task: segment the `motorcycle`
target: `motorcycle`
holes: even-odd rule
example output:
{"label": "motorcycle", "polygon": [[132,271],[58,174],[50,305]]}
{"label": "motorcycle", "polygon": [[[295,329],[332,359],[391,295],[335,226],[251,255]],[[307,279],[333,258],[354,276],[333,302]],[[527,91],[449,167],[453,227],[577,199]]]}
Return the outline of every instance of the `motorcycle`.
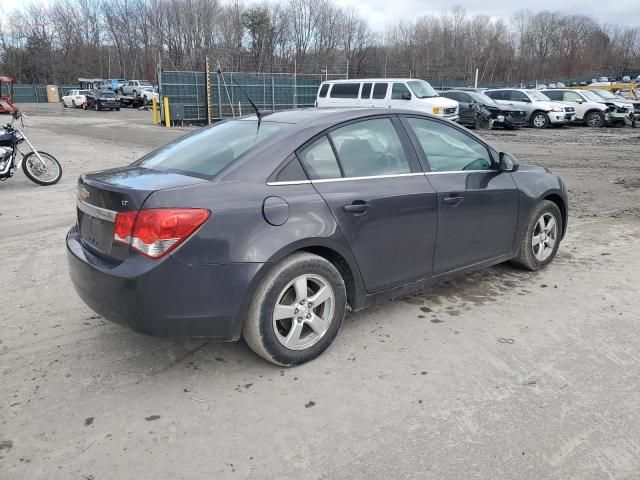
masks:
{"label": "motorcycle", "polygon": [[[28,178],[39,185],[52,185],[58,182],[62,175],[62,169],[60,164],[54,156],[45,152],[36,150],[23,132],[25,115],[18,112],[12,112],[12,121],[0,128],[0,182],[13,176],[13,170],[21,167]],[[24,153],[18,148],[24,141],[32,151]],[[21,129],[14,125],[15,120],[20,120]]]}

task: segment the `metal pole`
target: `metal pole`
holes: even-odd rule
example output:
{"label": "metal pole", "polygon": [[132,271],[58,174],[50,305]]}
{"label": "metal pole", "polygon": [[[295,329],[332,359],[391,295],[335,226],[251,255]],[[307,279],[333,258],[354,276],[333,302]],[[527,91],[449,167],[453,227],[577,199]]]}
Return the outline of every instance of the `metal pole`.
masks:
{"label": "metal pole", "polygon": [[275,89],[274,78],[272,75],[271,79],[272,95],[272,111],[276,112],[275,111]]}
{"label": "metal pole", "polygon": [[347,58],[346,67],[346,78],[348,81],[349,77],[349,61]]}
{"label": "metal pole", "polygon": [[222,113],[223,115],[222,108],[221,94],[220,81],[218,74],[216,77],[217,83],[218,100],[219,112],[219,118],[222,119]]}
{"label": "metal pole", "polygon": [[480,69],[476,68],[475,73],[475,79],[474,88],[477,88],[478,86],[478,78],[479,70]]}
{"label": "metal pole", "polygon": [[206,98],[207,120],[207,124],[210,125],[211,123],[211,118],[212,114],[211,109],[211,90],[210,73],[210,69],[209,58],[207,55],[205,58],[205,64],[206,86]]}
{"label": "metal pole", "polygon": [[294,58],[294,75],[293,96],[293,109],[297,108],[297,62]]}

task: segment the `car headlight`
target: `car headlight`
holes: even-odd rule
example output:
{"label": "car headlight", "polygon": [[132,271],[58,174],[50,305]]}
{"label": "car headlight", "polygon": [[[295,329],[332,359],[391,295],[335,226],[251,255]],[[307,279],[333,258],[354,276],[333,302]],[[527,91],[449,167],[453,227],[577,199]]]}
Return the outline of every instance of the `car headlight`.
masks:
{"label": "car headlight", "polygon": [[562,108],[554,105],[550,105],[550,107],[551,111],[556,112],[562,112]]}
{"label": "car headlight", "polygon": [[441,114],[441,107],[437,106],[435,107],[433,107],[433,113],[437,115]]}

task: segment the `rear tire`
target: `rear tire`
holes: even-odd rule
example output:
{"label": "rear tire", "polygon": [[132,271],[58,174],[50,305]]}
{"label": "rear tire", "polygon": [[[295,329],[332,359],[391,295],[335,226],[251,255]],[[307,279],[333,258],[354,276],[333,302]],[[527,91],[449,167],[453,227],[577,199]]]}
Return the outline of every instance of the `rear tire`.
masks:
{"label": "rear tire", "polygon": [[[48,163],[47,169],[52,169],[48,172],[43,170],[43,174],[48,173],[48,177],[44,177],[39,173],[41,165],[40,161],[34,152],[30,152],[23,157],[22,168],[26,176],[32,181],[40,185],[46,186],[55,184],[61,179],[62,173],[62,169],[60,164],[54,156],[45,152],[40,151],[39,153]],[[35,166],[30,165],[33,160]]]}
{"label": "rear tire", "polygon": [[315,358],[328,348],[336,336],[342,324],[345,313],[347,299],[344,281],[335,266],[322,257],[308,253],[300,252],[287,257],[274,266],[257,288],[254,294],[242,332],[243,338],[253,351],[271,363],[283,366],[292,366],[302,364]]}
{"label": "rear tire", "polygon": [[[527,270],[534,271],[539,270],[547,265],[554,259],[560,244],[563,229],[561,212],[556,204],[548,200],[544,200],[534,209],[530,217],[527,228],[520,243],[518,256],[511,261],[515,265]],[[550,226],[551,218],[556,226],[547,230],[544,227]]]}

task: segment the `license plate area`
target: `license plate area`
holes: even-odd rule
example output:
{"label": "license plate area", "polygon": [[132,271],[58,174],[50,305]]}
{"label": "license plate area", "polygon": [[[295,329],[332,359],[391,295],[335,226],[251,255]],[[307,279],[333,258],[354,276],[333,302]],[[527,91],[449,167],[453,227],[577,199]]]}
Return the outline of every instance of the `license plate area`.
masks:
{"label": "license plate area", "polygon": [[81,239],[86,245],[103,253],[107,254],[111,253],[114,223],[91,215],[78,209],[78,223]]}

